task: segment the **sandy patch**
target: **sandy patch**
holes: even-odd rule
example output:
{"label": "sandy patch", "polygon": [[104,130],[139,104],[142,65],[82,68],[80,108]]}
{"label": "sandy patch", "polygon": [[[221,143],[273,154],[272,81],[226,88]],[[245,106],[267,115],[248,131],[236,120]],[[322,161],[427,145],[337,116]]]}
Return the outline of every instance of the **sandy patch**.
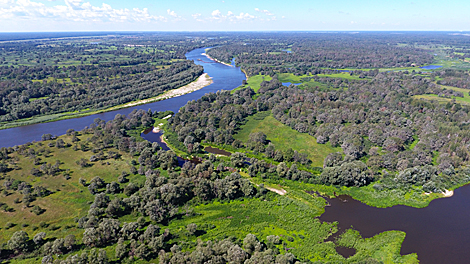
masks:
{"label": "sandy patch", "polygon": [[138,105],[145,104],[152,102],[164,100],[171,98],[176,97],[196,91],[201,89],[209,85],[213,82],[211,78],[207,73],[203,73],[197,80],[179,88],[167,91],[160,95],[159,96],[146,99],[132,102],[122,105],[111,108],[110,110],[118,109],[123,108],[130,107]]}
{"label": "sandy patch", "polygon": [[452,197],[454,193],[452,190],[445,190],[445,192],[443,192],[444,197]]}
{"label": "sandy patch", "polygon": [[159,123],[161,124],[158,124],[158,126],[154,127],[152,130],[153,133],[159,133],[161,129],[161,128],[163,125],[163,123]]}
{"label": "sandy patch", "polygon": [[233,66],[224,62],[218,60],[211,57],[205,53],[200,54],[203,55],[210,59],[211,60],[212,60],[225,65],[228,66],[233,67]]}
{"label": "sandy patch", "polygon": [[265,188],[271,191],[275,192],[280,195],[284,195],[288,192],[287,191],[281,188],[280,190],[278,189],[277,189],[270,187],[265,186]]}
{"label": "sandy patch", "polygon": [[[440,194],[443,194],[444,197],[452,197],[454,193],[454,191],[450,190],[446,190]],[[425,192],[425,195],[429,195],[432,193],[429,193]]]}

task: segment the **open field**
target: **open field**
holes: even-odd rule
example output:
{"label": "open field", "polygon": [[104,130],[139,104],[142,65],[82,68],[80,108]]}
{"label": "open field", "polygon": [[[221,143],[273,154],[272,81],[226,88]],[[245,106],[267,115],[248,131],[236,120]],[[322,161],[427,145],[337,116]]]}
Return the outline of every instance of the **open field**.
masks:
{"label": "open field", "polygon": [[271,76],[263,75],[256,75],[248,78],[247,83],[247,85],[243,85],[233,90],[233,91],[245,88],[249,86],[250,87],[256,92],[260,89],[260,84],[264,81],[271,81],[272,79],[272,77]]}
{"label": "open field", "polygon": [[[403,232],[397,231],[386,232],[367,239],[354,237],[354,241],[346,236],[340,243],[357,249],[356,255],[347,259],[338,254],[335,249],[336,244],[332,241],[327,242],[323,241],[334,232],[337,232],[334,224],[320,222],[315,217],[320,213],[308,204],[272,193],[269,200],[247,199],[240,201],[233,201],[224,203],[216,202],[205,205],[196,206],[194,210],[195,216],[189,217],[174,221],[169,226],[170,230],[175,230],[182,237],[185,233],[185,226],[193,222],[199,226],[214,225],[214,229],[209,229],[198,239],[207,240],[222,239],[229,236],[242,238],[249,233],[256,235],[260,241],[267,243],[266,236],[271,235],[278,235],[284,243],[277,248],[283,253],[290,252],[297,256],[314,261],[320,260],[347,263],[351,263],[372,255],[387,263],[396,263],[397,259],[405,263],[417,263],[416,254],[400,256],[400,247],[405,235]],[[311,197],[319,205],[323,204],[324,199]],[[196,238],[192,237],[194,243]]]}
{"label": "open field", "polygon": [[233,137],[245,142],[249,139],[249,134],[255,132],[262,132],[266,134],[268,139],[275,145],[276,149],[283,150],[291,149],[296,150],[300,153],[306,153],[313,162],[312,166],[322,166],[324,158],[330,153],[340,151],[340,148],[333,148],[328,144],[317,144],[315,138],[305,133],[301,133],[283,124],[270,115],[260,121],[255,119],[257,115],[248,118],[248,122],[242,126],[240,131]]}
{"label": "open field", "polygon": [[415,95],[414,98],[419,99],[431,100],[435,100],[441,103],[444,103],[451,102],[454,98],[456,102],[466,105],[470,105],[470,96],[469,94],[470,90],[468,89],[459,88],[455,87],[441,85],[442,88],[444,88],[460,92],[462,92],[464,96],[463,98],[454,96],[451,98],[446,98],[437,96],[439,95],[433,94]]}
{"label": "open field", "polygon": [[[25,230],[30,236],[40,232],[46,232],[49,237],[64,237],[70,233],[80,238],[83,230],[77,229],[75,219],[86,215],[89,208],[89,202],[95,198],[87,189],[78,182],[81,177],[88,182],[95,176],[99,176],[106,182],[116,181],[123,170],[129,172],[130,162],[134,158],[115,149],[107,150],[121,153],[122,157],[118,159],[110,159],[91,163],[94,165],[87,167],[81,167],[75,162],[83,158],[87,160],[94,154],[91,150],[85,151],[79,150],[75,151],[70,147],[62,148],[50,147],[46,144],[52,141],[45,141],[32,144],[31,148],[37,152],[41,149],[45,150],[44,154],[36,155],[44,162],[54,165],[58,159],[60,163],[60,172],[53,176],[47,175],[36,177],[31,174],[31,169],[40,167],[42,165],[34,165],[33,160],[16,153],[12,155],[13,159],[17,159],[16,165],[20,169],[7,172],[0,181],[1,187],[9,176],[13,179],[27,182],[33,186],[40,185],[52,192],[49,196],[42,197],[31,203],[30,207],[25,208],[24,203],[14,203],[15,198],[21,200],[23,196],[17,191],[7,191],[8,195],[2,194],[0,200],[14,210],[9,212],[0,211],[0,243],[6,242],[15,231]],[[36,204],[47,211],[39,215],[32,214],[31,210]],[[78,144],[86,142],[89,135],[79,136],[80,140]],[[61,136],[66,143],[71,143],[71,136]],[[131,181],[142,181],[137,178],[142,176],[128,176]],[[14,227],[6,228],[7,223],[13,223]],[[71,177],[67,180],[65,176],[67,173]],[[46,226],[40,223],[45,222]]]}

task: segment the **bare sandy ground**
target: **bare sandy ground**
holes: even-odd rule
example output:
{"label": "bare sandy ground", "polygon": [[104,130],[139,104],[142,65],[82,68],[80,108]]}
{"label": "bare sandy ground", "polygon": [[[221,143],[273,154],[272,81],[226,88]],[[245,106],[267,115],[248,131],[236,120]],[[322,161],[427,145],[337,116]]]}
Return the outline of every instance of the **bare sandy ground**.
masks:
{"label": "bare sandy ground", "polygon": [[132,102],[122,105],[113,108],[113,109],[130,107],[157,101],[165,100],[171,98],[176,97],[199,90],[209,85],[213,82],[211,78],[207,73],[203,73],[197,80],[179,88],[167,91],[160,95],[159,96],[146,99]]}
{"label": "bare sandy ground", "polygon": [[449,197],[453,196],[454,192],[451,190],[445,190],[445,192],[443,192],[444,196],[445,197]]}
{"label": "bare sandy ground", "polygon": [[[454,193],[454,191],[450,190],[444,190],[446,191],[442,192],[443,196],[446,197],[452,197]],[[424,193],[427,195],[429,195],[432,193],[426,193],[428,192]]]}
{"label": "bare sandy ground", "polygon": [[284,195],[288,192],[287,191],[281,188],[280,190],[278,189],[277,189],[270,187],[265,186],[265,188],[271,191],[275,192],[280,195]]}
{"label": "bare sandy ground", "polygon": [[202,55],[203,55],[210,59],[211,60],[215,61],[217,62],[228,66],[233,67],[233,66],[224,62],[218,60],[211,57],[205,53],[202,53]]}

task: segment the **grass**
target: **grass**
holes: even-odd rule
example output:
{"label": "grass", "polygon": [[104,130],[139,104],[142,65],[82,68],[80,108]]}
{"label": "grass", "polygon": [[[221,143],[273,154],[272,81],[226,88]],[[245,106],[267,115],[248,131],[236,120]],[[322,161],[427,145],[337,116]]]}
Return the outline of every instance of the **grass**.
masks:
{"label": "grass", "polygon": [[234,89],[233,91],[238,90],[245,88],[249,86],[250,87],[256,92],[260,89],[260,85],[262,81],[271,81],[272,79],[273,78],[267,75],[254,75],[256,76],[252,76],[247,79],[247,84],[245,85],[240,86]]}
{"label": "grass", "polygon": [[[89,208],[88,202],[94,199],[86,187],[79,184],[79,179],[84,178],[89,182],[93,177],[98,176],[105,180],[105,182],[117,181],[117,177],[124,171],[129,172],[130,162],[134,158],[115,149],[108,149],[122,154],[122,158],[116,160],[110,159],[103,161],[94,162],[93,166],[82,168],[76,164],[77,160],[84,158],[88,160],[94,153],[90,151],[73,150],[72,147],[60,149],[46,146],[51,141],[45,141],[41,147],[36,143],[29,147],[37,151],[40,147],[51,151],[47,158],[44,154],[38,157],[49,164],[54,164],[58,159],[61,163],[60,167],[62,171],[57,175],[36,177],[30,174],[32,167],[39,168],[40,164],[35,166],[29,157],[24,157],[15,152],[11,157],[18,160],[16,164],[20,169],[7,172],[5,176],[27,182],[34,186],[41,185],[54,193],[47,196],[39,198],[31,204],[30,208],[25,208],[22,202],[17,204],[13,201],[17,198],[21,200],[23,196],[16,191],[10,191],[8,196],[1,195],[1,201],[15,210],[11,212],[0,211],[0,244],[6,242],[15,231],[25,230],[31,237],[40,232],[46,232],[48,237],[64,237],[69,234],[75,234],[80,240],[83,230],[76,228],[75,218],[85,216]],[[36,205],[47,210],[42,214],[37,216],[29,211]],[[144,176],[132,175],[128,177],[131,181],[141,181],[137,178]],[[68,181],[63,174],[69,168],[71,177]],[[8,229],[4,228],[8,222],[16,224],[13,228]],[[71,137],[66,136],[61,137],[66,143],[71,143]],[[47,223],[49,227],[39,228],[39,222]],[[85,142],[89,135],[82,135],[80,143]],[[60,228],[56,230],[52,230],[53,225]],[[2,187],[5,180],[0,180]],[[23,223],[29,226],[22,227]]]}
{"label": "grass", "polygon": [[[267,235],[278,235],[284,243],[277,246],[281,253],[291,252],[299,258],[314,261],[324,261],[336,263],[353,263],[368,257],[374,257],[386,263],[417,263],[416,254],[400,256],[400,248],[405,233],[397,231],[384,232],[373,237],[364,239],[353,230],[348,231],[338,242],[326,241],[330,236],[337,232],[336,223],[320,222],[317,217],[323,213],[326,200],[316,195],[309,195],[304,191],[314,189],[316,185],[302,183],[286,180],[271,182],[257,178],[250,178],[256,184],[263,184],[276,188],[283,188],[288,192],[284,197],[271,192],[260,198],[242,199],[225,202],[216,201],[205,204],[189,206],[193,212],[173,220],[161,229],[169,228],[176,239],[170,242],[187,241],[185,250],[192,250],[199,239],[203,241],[221,239],[232,236],[240,240],[250,233],[255,234],[260,241],[267,242]],[[34,177],[29,172],[34,166],[29,158],[21,156],[16,153],[11,155],[21,169],[8,172],[6,176],[36,184],[40,184],[55,192],[32,203],[46,209],[45,213],[37,216],[24,209],[22,204],[14,204],[13,199],[22,197],[16,192],[7,196],[2,201],[14,208],[15,212],[0,212],[0,243],[5,243],[15,231],[24,230],[32,237],[39,232],[47,232],[47,238],[62,237],[73,233],[80,242],[83,230],[76,227],[75,218],[86,215],[90,203],[94,198],[87,189],[78,183],[79,177],[88,181],[95,176],[99,176],[107,182],[115,181],[120,172],[129,170],[131,160],[136,158],[122,152],[122,159],[94,163],[91,167],[82,168],[74,162],[81,158],[87,159],[94,153],[90,151],[75,151],[71,148],[60,149],[46,146],[51,141],[46,141],[40,146],[36,143],[29,147],[37,150],[42,147],[52,152],[46,157],[44,154],[40,156],[44,162],[53,163],[57,160],[61,161],[61,170],[70,169],[71,179],[67,180],[62,175]],[[274,129],[267,131],[274,135],[278,133],[298,134],[294,138],[299,141],[305,140],[297,136],[305,136],[281,124],[270,115],[258,122]],[[337,243],[343,246],[352,246],[358,251],[355,255],[347,259],[336,252]],[[193,222],[203,231],[199,237],[189,235],[186,230],[186,226]],[[138,175],[132,175],[128,177],[131,182],[142,183],[146,177]],[[135,221],[138,215],[131,214],[120,218],[121,222]],[[16,259],[11,263],[36,263],[40,258],[22,260]],[[114,260],[114,245],[105,248],[111,261]],[[80,143],[86,142],[91,135],[80,135]],[[17,225],[9,229],[4,228],[7,222],[12,222]],[[71,143],[71,136],[61,137],[67,143]],[[46,222],[50,227],[39,227],[39,222]],[[323,186],[330,193],[334,187]],[[156,123],[165,123],[166,120],[158,119]],[[241,171],[242,176],[249,178],[247,174]],[[60,227],[54,231],[50,228],[54,226]],[[315,139],[307,135],[311,141]],[[72,253],[80,253],[83,249]],[[2,186],[5,180],[0,180]],[[60,256],[61,260],[67,256]],[[26,227],[21,226],[26,223]]]}
{"label": "grass", "polygon": [[322,77],[339,78],[353,80],[363,80],[366,78],[358,78],[360,77],[356,75],[352,75],[352,76],[347,72],[339,72],[341,73],[329,74],[317,74],[317,76]]}
{"label": "grass", "polygon": [[315,138],[305,133],[301,133],[283,124],[270,115],[261,120],[257,120],[260,113],[256,114],[256,115],[249,117],[247,123],[241,127],[241,130],[233,137],[246,143],[249,138],[249,134],[255,132],[262,132],[266,134],[268,140],[269,140],[275,145],[276,149],[285,151],[290,148],[299,152],[307,154],[309,158],[313,161],[312,165],[322,167],[324,159],[329,153],[340,151],[340,148],[333,148],[328,144],[317,144]]}
{"label": "grass", "polygon": [[406,233],[399,231],[387,231],[370,238],[362,238],[357,231],[350,229],[341,235],[338,241],[339,246],[354,248],[357,250],[356,254],[349,258],[350,261],[359,261],[369,256],[373,256],[373,258],[385,264],[400,263],[418,263],[416,254],[411,254],[403,256],[400,256],[400,251],[401,245],[405,238]]}
{"label": "grass", "polygon": [[[198,239],[207,240],[223,239],[231,235],[241,240],[249,233],[256,235],[260,241],[267,242],[266,237],[270,235],[278,235],[284,244],[277,246],[281,253],[291,252],[299,258],[314,261],[330,261],[336,263],[349,263],[373,256],[387,263],[393,263],[398,260],[404,263],[417,263],[416,253],[404,256],[400,256],[400,247],[405,235],[403,232],[395,231],[386,232],[367,239],[355,239],[356,243],[352,246],[357,249],[358,254],[353,257],[346,259],[336,252],[336,243],[324,240],[337,231],[336,224],[332,223],[320,222],[316,217],[322,213],[308,204],[291,198],[269,193],[267,199],[252,199],[238,200],[222,203],[217,201],[209,204],[196,206],[194,210],[194,216],[189,216],[171,222],[168,227],[179,236],[195,243]],[[193,222],[199,226],[213,225],[213,228],[205,229],[206,233],[199,237],[185,237],[185,226]],[[323,205],[324,200],[319,197],[310,198]],[[345,237],[341,242],[345,244],[349,241]]]}
{"label": "grass", "polygon": [[462,93],[464,97],[458,97],[452,96],[452,98],[446,98],[437,96],[439,95],[433,94],[415,95],[414,98],[419,99],[431,100],[435,100],[441,103],[445,103],[450,102],[454,99],[459,103],[466,105],[470,105],[470,96],[469,94],[470,90],[468,89],[459,88],[455,87],[441,85],[442,88],[445,88],[451,90],[457,91]]}
{"label": "grass", "polygon": [[[281,82],[302,83],[307,85],[311,87],[317,86],[321,87],[326,85],[323,84],[312,80],[305,82],[301,79],[312,77],[315,75],[300,75],[298,76],[291,73],[282,73],[278,75],[278,77]],[[351,76],[348,72],[338,72],[340,73],[328,74],[318,74],[315,76],[322,77],[339,78],[353,80],[365,80],[358,77],[360,76],[355,75]]]}

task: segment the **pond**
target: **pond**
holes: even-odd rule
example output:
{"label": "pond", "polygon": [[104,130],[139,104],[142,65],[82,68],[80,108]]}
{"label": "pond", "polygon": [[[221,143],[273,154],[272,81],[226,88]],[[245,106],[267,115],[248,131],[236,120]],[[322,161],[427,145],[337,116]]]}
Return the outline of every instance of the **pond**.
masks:
{"label": "pond", "polygon": [[301,84],[303,83],[295,83],[287,82],[283,82],[282,85],[287,86],[287,87],[291,85],[292,84],[296,85],[296,86]]}
{"label": "pond", "polygon": [[390,230],[398,230],[406,232],[406,237],[402,245],[401,254],[417,253],[421,264],[436,263],[468,263],[470,256],[469,246],[470,242],[470,184],[455,190],[452,197],[433,200],[427,208],[414,208],[400,205],[387,208],[375,208],[362,203],[347,196],[340,196],[334,199],[327,199],[331,206],[325,207],[325,213],[321,215],[320,220],[330,222],[339,221],[338,226],[341,232],[351,227],[359,231],[363,237],[371,237],[379,233]]}
{"label": "pond", "polygon": [[434,65],[429,65],[427,66],[423,66],[419,68],[429,70],[437,69],[442,67],[444,66]]}

